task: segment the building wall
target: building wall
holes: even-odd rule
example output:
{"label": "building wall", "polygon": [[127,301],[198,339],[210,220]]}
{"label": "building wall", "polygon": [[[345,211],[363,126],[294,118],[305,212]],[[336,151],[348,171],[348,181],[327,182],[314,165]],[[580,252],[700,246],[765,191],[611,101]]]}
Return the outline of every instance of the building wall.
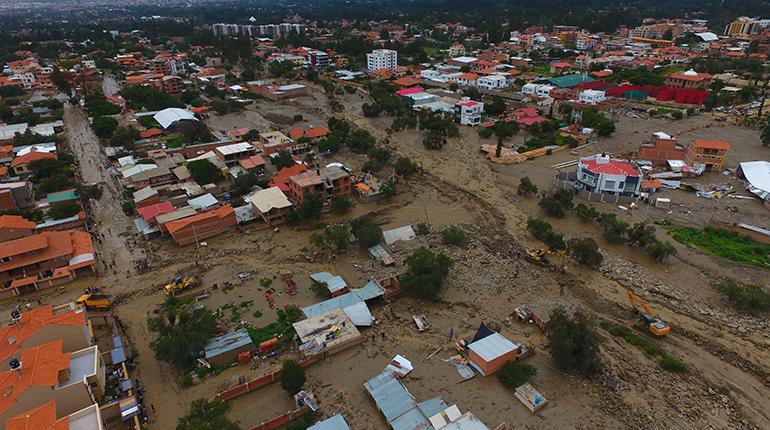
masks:
{"label": "building wall", "polygon": [[239,348],[228,351],[213,357],[207,360],[211,364],[217,366],[223,366],[237,359],[238,355],[242,352],[251,351],[255,348],[253,344],[248,344]]}
{"label": "building wall", "polygon": [[724,162],[727,152],[726,150],[717,150],[705,148],[697,148],[694,144],[690,144],[687,149],[685,161],[689,165],[700,163],[706,164],[706,171],[717,170],[722,170],[724,166]]}
{"label": "building wall", "polygon": [[640,146],[638,157],[639,159],[651,161],[654,165],[662,166],[667,164],[667,160],[685,160],[686,150],[685,148],[678,145],[675,139],[669,140],[659,140],[653,141],[652,145],[644,145]]}
{"label": "building wall", "polygon": [[199,241],[216,235],[224,231],[237,225],[237,222],[234,211],[225,218],[214,218],[193,224],[185,227],[171,234],[175,242],[179,245],[188,245],[196,242],[196,238]]}
{"label": "building wall", "polygon": [[518,355],[516,349],[493,360],[488,362],[483,360],[480,356],[473,351],[469,349],[469,358],[481,371],[484,376],[490,375],[498,371],[507,363],[511,361],[515,361]]}

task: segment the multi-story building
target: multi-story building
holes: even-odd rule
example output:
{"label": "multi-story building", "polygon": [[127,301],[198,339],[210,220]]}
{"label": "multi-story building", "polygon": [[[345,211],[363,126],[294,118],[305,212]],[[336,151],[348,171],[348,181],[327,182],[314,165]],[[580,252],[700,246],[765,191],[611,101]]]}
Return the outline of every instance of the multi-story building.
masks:
{"label": "multi-story building", "polygon": [[465,55],[466,51],[464,45],[460,44],[461,43],[456,43],[451,46],[448,50],[448,55],[450,58]]}
{"label": "multi-story building", "polygon": [[104,430],[105,428],[100,409],[98,404],[93,404],[80,410],[59,418],[57,412],[57,402],[54,400],[37,407],[26,411],[16,416],[7,419],[5,425],[6,430],[26,430],[30,429],[43,430],[76,430],[80,429],[99,430]]}
{"label": "multi-story building", "polygon": [[464,125],[475,126],[480,124],[483,112],[484,112],[484,103],[482,102],[472,100],[467,97],[463,97],[455,106],[455,114],[460,124]]}
{"label": "multi-story building", "polygon": [[725,160],[731,145],[725,141],[696,139],[689,144],[685,155],[685,161],[688,165],[705,164],[705,171],[719,171],[723,170]]}
{"label": "multi-story building", "polygon": [[705,73],[698,73],[691,69],[685,72],[677,73],[672,73],[667,76],[664,82],[664,85],[677,88],[705,88],[712,82],[712,75]]}
{"label": "multi-story building", "polygon": [[656,166],[662,166],[666,165],[668,160],[685,160],[686,148],[679,144],[676,138],[662,132],[657,132],[652,134],[650,141],[641,144],[638,155],[638,159],[649,161]]}
{"label": "multi-story building", "polygon": [[180,94],[183,90],[184,86],[183,81],[179,76],[172,75],[168,75],[161,78],[160,83],[162,90],[167,93],[172,95],[176,95]]}
{"label": "multi-story building", "polygon": [[212,25],[212,30],[215,36],[231,36],[239,34],[239,26],[236,24],[232,24],[218,23]]}
{"label": "multi-story building", "polygon": [[398,65],[398,56],[397,51],[388,49],[377,49],[372,52],[367,54],[367,71],[371,72],[372,71],[384,69],[395,70]]}
{"label": "multi-story building", "polygon": [[476,83],[477,87],[481,89],[490,90],[497,90],[505,88],[508,84],[508,80],[505,76],[497,75],[491,75],[479,77]]}
{"label": "multi-story building", "polygon": [[766,19],[751,18],[744,16],[737,18],[725,27],[724,34],[731,37],[745,36],[760,33],[770,27],[770,20]]}
{"label": "multi-story building", "polygon": [[202,240],[216,235],[237,225],[237,220],[235,215],[235,211],[230,205],[224,205],[216,209],[165,223],[165,228],[177,244],[182,246],[198,242]]}
{"label": "multi-story building", "polygon": [[583,91],[579,94],[578,102],[586,104],[597,104],[605,100],[606,96],[604,91],[598,90],[592,90],[588,89]]}
{"label": "multi-story building", "polygon": [[233,166],[238,165],[240,160],[244,160],[256,154],[256,149],[249,143],[245,142],[236,143],[217,147],[214,152],[227,166]]}
{"label": "multi-story building", "polygon": [[350,174],[339,168],[335,167],[329,167],[306,172],[290,177],[288,182],[289,196],[299,203],[303,202],[307,195],[313,193],[319,194],[321,200],[326,203],[330,202],[336,198],[347,195],[352,194],[352,182]]}
{"label": "multi-story building", "polygon": [[330,64],[330,60],[329,55],[325,52],[317,50],[313,50],[308,53],[308,61],[312,69],[319,72],[322,72],[328,69]]}
{"label": "multi-story building", "polygon": [[635,166],[629,163],[617,160],[612,160],[608,155],[600,155],[598,156],[586,157],[579,159],[577,174],[577,183],[578,187],[592,192],[603,193],[626,196],[637,197],[641,190],[641,183],[642,175],[640,170]]}

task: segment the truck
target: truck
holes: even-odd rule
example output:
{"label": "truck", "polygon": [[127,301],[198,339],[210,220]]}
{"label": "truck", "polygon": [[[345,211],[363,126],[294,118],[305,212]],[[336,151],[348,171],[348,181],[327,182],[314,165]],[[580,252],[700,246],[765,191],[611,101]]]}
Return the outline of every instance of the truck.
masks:
{"label": "truck", "polygon": [[196,276],[192,276],[183,278],[180,276],[176,276],[173,281],[169,283],[164,286],[164,290],[166,295],[173,295],[179,292],[187,289],[196,287],[200,285],[200,279]]}
{"label": "truck", "polygon": [[76,300],[76,304],[88,310],[92,310],[105,311],[110,309],[112,304],[109,296],[105,294],[83,294]]}

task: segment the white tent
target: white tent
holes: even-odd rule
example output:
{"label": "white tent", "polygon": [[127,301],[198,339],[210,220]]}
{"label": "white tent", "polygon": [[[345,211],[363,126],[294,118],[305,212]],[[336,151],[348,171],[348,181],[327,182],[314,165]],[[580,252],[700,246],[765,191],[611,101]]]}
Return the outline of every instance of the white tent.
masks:
{"label": "white tent", "polygon": [[174,122],[181,120],[197,120],[193,113],[187,110],[178,108],[166,108],[156,113],[153,117],[164,129],[168,129]]}

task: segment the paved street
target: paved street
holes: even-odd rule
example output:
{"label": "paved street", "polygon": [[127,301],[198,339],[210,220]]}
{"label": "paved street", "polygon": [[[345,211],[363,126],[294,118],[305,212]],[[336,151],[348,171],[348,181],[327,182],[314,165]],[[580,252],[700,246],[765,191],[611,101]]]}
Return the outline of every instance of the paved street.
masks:
{"label": "paved street", "polygon": [[133,240],[135,230],[131,219],[124,214],[121,207],[122,200],[122,189],[111,175],[108,169],[107,161],[98,137],[93,133],[84,110],[66,103],[64,113],[65,131],[72,152],[79,161],[79,181],[85,185],[98,184],[103,192],[100,201],[92,201],[93,217],[96,225],[90,229],[97,234],[96,246],[100,257],[100,270],[105,276],[134,272],[134,262],[145,258],[143,251],[135,246],[129,246],[129,241]]}

